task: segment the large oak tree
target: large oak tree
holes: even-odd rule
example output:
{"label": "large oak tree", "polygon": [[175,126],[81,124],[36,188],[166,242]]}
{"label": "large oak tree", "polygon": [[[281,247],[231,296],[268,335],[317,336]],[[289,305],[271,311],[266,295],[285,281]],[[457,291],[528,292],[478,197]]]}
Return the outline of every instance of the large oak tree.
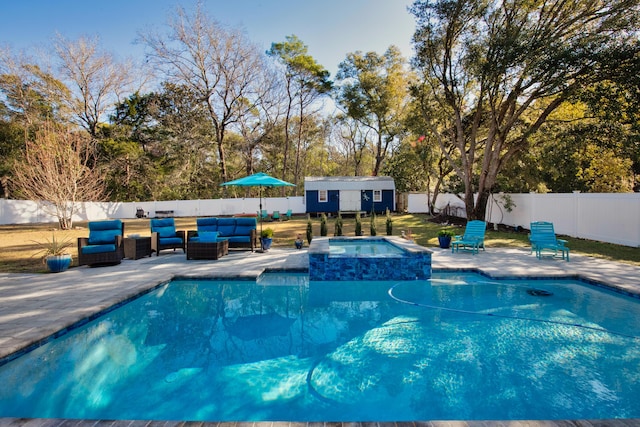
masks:
{"label": "large oak tree", "polygon": [[398,48],[391,45],[382,56],[372,51],[365,54],[361,52],[349,53],[344,61],[340,63],[336,81],[337,91],[336,95],[337,101],[347,116],[369,129],[375,133],[373,148],[375,159],[372,175],[378,175],[391,150],[399,143],[399,137],[403,130],[403,121],[408,109],[409,99],[407,91],[410,76],[405,67],[406,63]]}
{"label": "large oak tree", "polygon": [[638,0],[528,0],[524,1],[458,0],[427,0],[415,2],[411,9],[417,20],[417,29],[414,36],[416,55],[414,65],[421,73],[422,78],[414,93],[419,101],[431,136],[435,138],[445,154],[449,145],[456,148],[447,158],[465,185],[464,198],[468,219],[484,219],[487,201],[504,164],[528,149],[532,137],[554,110],[579,89],[636,69],[639,57],[638,28],[639,11]]}

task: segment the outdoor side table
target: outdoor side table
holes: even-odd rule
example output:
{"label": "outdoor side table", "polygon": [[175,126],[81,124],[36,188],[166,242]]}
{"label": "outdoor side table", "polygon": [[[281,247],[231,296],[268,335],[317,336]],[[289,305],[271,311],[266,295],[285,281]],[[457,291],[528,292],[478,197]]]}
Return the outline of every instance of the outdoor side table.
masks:
{"label": "outdoor side table", "polygon": [[151,237],[124,237],[124,252],[126,258],[136,260],[146,256],[151,256]]}
{"label": "outdoor side table", "polygon": [[229,248],[229,241],[225,239],[209,243],[201,242],[195,242],[187,241],[187,260],[193,259],[202,260],[216,260],[223,256],[228,254]]}

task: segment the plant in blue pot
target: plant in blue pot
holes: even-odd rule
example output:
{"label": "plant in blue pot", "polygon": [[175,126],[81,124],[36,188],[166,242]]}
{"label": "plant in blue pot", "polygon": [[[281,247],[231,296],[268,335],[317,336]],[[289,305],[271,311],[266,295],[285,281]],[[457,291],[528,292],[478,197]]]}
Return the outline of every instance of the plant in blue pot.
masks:
{"label": "plant in blue pot", "polygon": [[72,242],[71,238],[56,238],[56,232],[54,231],[51,239],[44,239],[44,241],[36,242],[42,249],[35,255],[41,255],[43,264],[47,265],[48,270],[55,273],[64,271],[68,269],[72,260],[72,256],[69,252],[69,248],[72,247]]}
{"label": "plant in blue pot", "polygon": [[455,232],[453,230],[447,229],[441,229],[438,233],[438,239],[440,248],[449,248],[451,243],[452,238],[455,236]]}
{"label": "plant in blue pot", "polygon": [[267,228],[261,231],[261,240],[262,250],[265,251],[269,250],[272,244],[273,234],[274,232],[272,228]]}

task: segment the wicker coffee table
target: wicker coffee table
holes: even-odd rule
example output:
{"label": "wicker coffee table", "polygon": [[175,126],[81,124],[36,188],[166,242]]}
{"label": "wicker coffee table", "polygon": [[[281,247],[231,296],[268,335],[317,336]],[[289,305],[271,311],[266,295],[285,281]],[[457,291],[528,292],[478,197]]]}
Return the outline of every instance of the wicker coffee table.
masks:
{"label": "wicker coffee table", "polygon": [[124,239],[124,253],[126,258],[136,260],[146,256],[151,256],[151,237],[138,237],[134,238],[126,237]]}
{"label": "wicker coffee table", "polygon": [[187,246],[186,255],[187,259],[216,260],[224,255],[228,255],[229,244],[228,240],[218,240],[220,241],[208,243],[187,241]]}

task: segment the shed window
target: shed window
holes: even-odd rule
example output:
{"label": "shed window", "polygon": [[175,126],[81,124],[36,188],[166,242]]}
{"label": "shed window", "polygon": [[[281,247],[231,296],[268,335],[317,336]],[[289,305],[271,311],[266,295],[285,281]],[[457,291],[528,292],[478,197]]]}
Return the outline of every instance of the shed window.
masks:
{"label": "shed window", "polygon": [[318,201],[321,203],[327,202],[328,201],[328,197],[327,190],[319,190],[318,193]]}
{"label": "shed window", "polygon": [[373,190],[373,201],[376,202],[382,202],[382,190]]}

